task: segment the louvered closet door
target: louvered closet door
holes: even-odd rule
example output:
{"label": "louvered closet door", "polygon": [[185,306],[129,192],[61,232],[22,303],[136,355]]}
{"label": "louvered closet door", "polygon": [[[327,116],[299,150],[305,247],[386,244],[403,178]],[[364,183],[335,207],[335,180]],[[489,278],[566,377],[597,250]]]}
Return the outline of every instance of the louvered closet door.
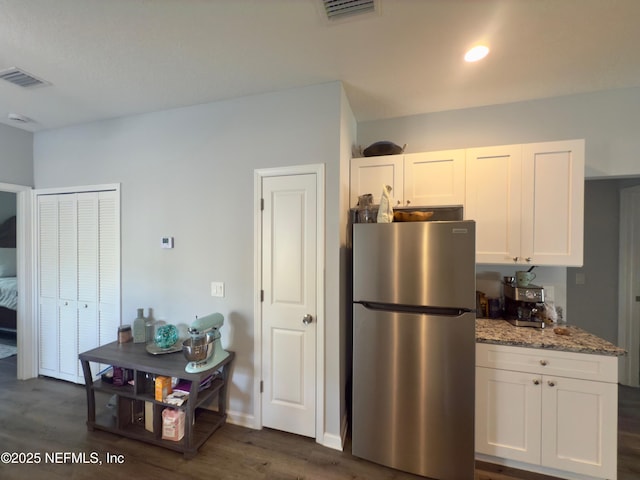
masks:
{"label": "louvered closet door", "polygon": [[[115,191],[39,196],[40,302],[40,374],[80,383],[85,382],[78,358],[79,353],[115,340],[119,323],[119,197]],[[93,375],[97,374],[104,365],[91,364]]]}
{"label": "louvered closet door", "polygon": [[73,381],[77,379],[78,345],[77,341],[78,335],[78,312],[77,308],[78,286],[78,235],[77,198],[75,194],[60,195],[58,202],[58,258],[59,294],[58,303],[59,325],[59,374],[57,378]]}
{"label": "louvered closet door", "polygon": [[[83,352],[99,346],[98,321],[98,266],[99,238],[98,192],[78,194],[77,205],[78,262],[77,271],[77,333],[78,342],[77,353]],[[81,368],[76,356],[76,375],[82,375]]]}
{"label": "louvered closet door", "polygon": [[59,371],[58,344],[58,201],[56,196],[39,196],[37,210],[38,226],[38,297],[39,301],[38,310],[39,336],[39,373],[48,376],[57,376]]}
{"label": "louvered closet door", "polygon": [[[95,346],[80,349],[80,353],[90,348],[112,342],[117,339],[117,329],[120,324],[120,255],[119,204],[118,193],[111,191],[96,193],[97,206],[96,211],[98,220],[97,225],[97,249],[96,304],[94,325],[97,337]],[[108,365],[98,365],[91,363],[92,373],[95,375]]]}

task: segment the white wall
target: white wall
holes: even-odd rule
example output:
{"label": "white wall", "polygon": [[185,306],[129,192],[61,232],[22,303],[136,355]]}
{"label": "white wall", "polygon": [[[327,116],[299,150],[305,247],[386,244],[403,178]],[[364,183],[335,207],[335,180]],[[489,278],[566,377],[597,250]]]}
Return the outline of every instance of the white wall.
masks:
{"label": "white wall", "polygon": [[[585,216],[584,255],[585,261],[582,268],[567,268],[567,285],[568,303],[573,317],[578,317],[583,328],[614,343],[618,341],[618,325],[617,321],[618,305],[618,278],[620,198],[619,180],[610,179],[608,180],[594,180],[585,182]],[[582,276],[584,283],[580,284],[578,275]]]}
{"label": "white wall", "polygon": [[640,124],[640,88],[630,88],[485,107],[406,117],[382,121],[366,122],[358,124],[358,143],[364,147],[376,141],[389,140],[401,145],[407,143],[407,152],[416,152],[447,149],[571,139],[586,139],[586,176],[591,178],[609,176],[640,175],[640,136],[637,129]]}
{"label": "white wall", "polygon": [[2,147],[0,151],[0,183],[4,183],[27,186],[33,185],[34,178],[33,169],[33,133],[2,124],[0,124],[0,144]]}
{"label": "white wall", "polygon": [[351,395],[347,382],[351,374],[350,352],[352,348],[351,343],[351,324],[352,309],[350,283],[348,279],[351,274],[351,259],[349,252],[350,241],[348,237],[350,173],[350,162],[357,135],[357,125],[347,98],[343,90],[340,132],[340,171],[339,186],[340,196],[339,219],[340,229],[338,233],[340,249],[340,263],[339,284],[334,286],[340,298],[339,312],[340,324],[340,337],[330,339],[339,345],[339,358],[334,352],[332,362],[337,362],[340,374],[339,391],[331,392],[331,397],[340,399],[340,418],[330,418],[332,422],[341,421],[342,432],[343,438],[346,433],[348,410],[350,406],[345,399]]}
{"label": "white wall", "polygon": [[[220,311],[226,318],[222,342],[225,347],[237,353],[230,392],[230,413],[250,418],[257,404],[253,396],[253,173],[256,168],[322,163],[326,164],[326,277],[327,291],[325,308],[327,345],[325,430],[331,435],[339,435],[341,399],[335,397],[341,389],[339,368],[340,316],[339,302],[340,248],[342,243],[340,170],[341,146],[339,142],[343,95],[341,84],[333,83],[88,124],[34,134],[34,171],[36,188],[113,183],[121,183],[122,267],[122,316],[125,323],[134,319],[138,307],[153,308],[156,319],[174,323],[190,323],[195,316]],[[210,297],[210,281],[225,281],[225,298]],[[174,250],[160,249],[161,236],[174,236]]]}

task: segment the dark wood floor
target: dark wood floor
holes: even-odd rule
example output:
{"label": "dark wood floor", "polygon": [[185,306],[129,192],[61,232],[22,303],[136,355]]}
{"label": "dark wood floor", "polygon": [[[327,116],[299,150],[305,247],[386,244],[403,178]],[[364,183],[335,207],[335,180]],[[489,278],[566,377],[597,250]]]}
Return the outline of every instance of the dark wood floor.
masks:
{"label": "dark wood floor", "polygon": [[[194,459],[185,460],[181,454],[102,432],[88,432],[85,426],[86,412],[84,388],[65,382],[42,378],[18,382],[15,377],[15,356],[0,360],[0,452],[40,452],[65,452],[84,453],[89,458],[94,451],[104,463],[100,465],[65,464],[9,465],[0,463],[0,479],[56,479],[75,480],[104,478],[134,480],[175,478],[180,479],[227,479],[234,480],[259,479],[380,480],[384,479],[415,480],[423,478],[383,467],[354,457],[350,453],[350,445],[342,452],[322,447],[310,439],[267,429],[258,431],[227,424],[207,441]],[[640,479],[640,389],[620,387],[619,480]],[[546,480],[550,477],[479,463],[476,472],[476,480]],[[124,464],[105,464],[106,453],[122,455]]]}

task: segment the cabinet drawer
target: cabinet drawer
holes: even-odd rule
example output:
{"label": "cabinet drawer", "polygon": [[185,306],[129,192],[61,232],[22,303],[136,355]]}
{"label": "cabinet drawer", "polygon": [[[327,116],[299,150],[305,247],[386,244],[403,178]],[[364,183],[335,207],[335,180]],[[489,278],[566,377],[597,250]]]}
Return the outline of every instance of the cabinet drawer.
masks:
{"label": "cabinet drawer", "polygon": [[524,372],[614,383],[617,383],[617,369],[618,357],[540,349],[478,343],[476,347],[476,366],[507,370]]}

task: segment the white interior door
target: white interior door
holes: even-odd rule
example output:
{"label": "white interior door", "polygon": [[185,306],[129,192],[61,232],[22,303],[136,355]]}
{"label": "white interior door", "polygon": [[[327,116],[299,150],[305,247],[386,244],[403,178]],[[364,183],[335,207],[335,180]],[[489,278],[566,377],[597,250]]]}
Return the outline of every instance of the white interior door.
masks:
{"label": "white interior door", "polygon": [[316,173],[267,177],[262,178],[262,197],[264,204],[262,219],[262,356],[262,370],[263,392],[261,401],[263,426],[306,436],[316,437],[316,393],[317,277],[316,273],[317,245],[317,202]]}

